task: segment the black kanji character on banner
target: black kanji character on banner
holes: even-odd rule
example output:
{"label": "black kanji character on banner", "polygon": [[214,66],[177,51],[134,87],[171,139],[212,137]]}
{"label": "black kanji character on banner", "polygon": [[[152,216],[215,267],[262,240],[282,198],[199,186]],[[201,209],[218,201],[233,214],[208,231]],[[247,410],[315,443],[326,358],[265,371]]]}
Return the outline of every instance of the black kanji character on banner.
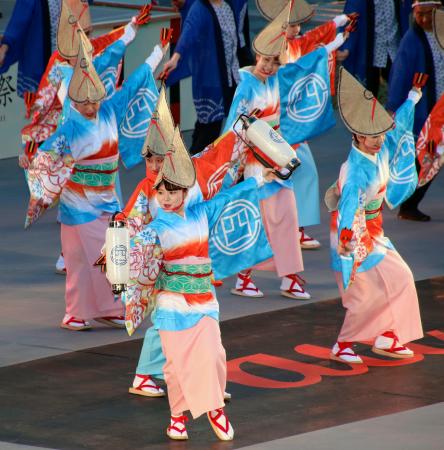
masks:
{"label": "black kanji character on banner", "polygon": [[12,102],[12,95],[15,91],[11,84],[12,76],[10,76],[0,75],[0,106],[6,107],[8,100],[11,104]]}

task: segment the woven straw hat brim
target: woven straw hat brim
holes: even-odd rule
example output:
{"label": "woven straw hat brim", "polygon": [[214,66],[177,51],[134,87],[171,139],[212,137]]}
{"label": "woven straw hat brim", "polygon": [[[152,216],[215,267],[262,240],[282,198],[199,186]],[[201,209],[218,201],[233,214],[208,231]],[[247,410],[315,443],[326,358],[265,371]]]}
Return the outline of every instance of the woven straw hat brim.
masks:
{"label": "woven straw hat brim", "polygon": [[[288,23],[293,24],[300,24],[309,21],[315,13],[314,7],[303,0],[295,0],[292,7],[289,18]],[[275,19],[284,8],[286,7],[290,0],[256,0],[256,4],[259,11],[266,19],[271,20]]]}
{"label": "woven straw hat brim", "polygon": [[[84,34],[83,30],[76,16],[72,11],[67,3],[63,0],[57,33],[57,48],[60,55],[66,59],[78,57],[80,41],[79,30]],[[89,41],[86,48],[89,53],[93,51],[92,45]]]}
{"label": "woven straw hat brim", "polygon": [[433,31],[436,39],[442,49],[444,50],[444,10],[436,9],[433,12]]}
{"label": "woven straw hat brim", "polygon": [[285,30],[287,26],[288,22],[290,4],[288,3],[286,7],[279,13],[277,17],[264,28],[256,37],[253,42],[253,48],[256,53],[263,56],[271,57],[280,56],[284,49],[286,42],[286,34]]}
{"label": "woven straw hat brim", "polygon": [[106,96],[106,91],[104,86],[94,67],[92,60],[86,48],[88,42],[87,37],[82,35],[80,41],[80,46],[76,64],[74,70],[74,72],[69,85],[68,92],[70,99],[77,103],[84,103],[88,102],[92,103],[99,102]]}
{"label": "woven straw hat brim", "polygon": [[185,146],[178,127],[176,126],[170,148],[164,159],[162,168],[157,177],[154,185],[154,189],[158,187],[160,183],[164,180],[172,184],[185,189],[191,188],[196,183],[196,171],[192,160]]}
{"label": "woven straw hat brim", "polygon": [[383,134],[392,129],[394,124],[393,118],[375,98],[371,92],[366,89],[345,69],[341,67],[339,72],[338,93],[338,103],[340,115],[346,127],[354,134],[368,136],[375,136]]}
{"label": "woven straw hat brim", "polygon": [[144,144],[142,153],[144,156],[149,153],[158,156],[165,156],[169,149],[170,144],[173,138],[175,127],[174,121],[166,99],[166,90],[162,85],[155,111],[153,113],[151,121]]}

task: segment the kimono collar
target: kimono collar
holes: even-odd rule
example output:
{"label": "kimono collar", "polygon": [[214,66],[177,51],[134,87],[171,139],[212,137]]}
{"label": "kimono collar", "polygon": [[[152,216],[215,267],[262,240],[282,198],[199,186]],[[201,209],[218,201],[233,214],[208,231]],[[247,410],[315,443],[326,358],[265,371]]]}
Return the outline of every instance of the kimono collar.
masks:
{"label": "kimono collar", "polygon": [[375,155],[371,155],[366,153],[362,151],[354,144],[352,144],[352,149],[356,151],[359,155],[365,158],[371,162],[376,165],[377,163],[377,154]]}
{"label": "kimono collar", "polygon": [[272,80],[276,79],[276,75],[272,75],[266,78],[265,82],[264,82],[258,78],[253,74],[254,66],[247,66],[245,67],[244,67],[239,70],[240,80],[241,82],[245,81],[246,82],[252,82],[262,86],[268,84],[269,84],[273,81]]}
{"label": "kimono collar", "polygon": [[240,69],[239,68],[239,73],[241,82],[247,80],[258,80],[253,73],[254,67],[255,66],[247,66]]}
{"label": "kimono collar", "polygon": [[100,109],[99,107],[99,110],[95,119],[88,119],[83,116],[75,107],[72,101],[70,104],[70,110],[71,108],[69,119],[74,121],[86,127],[94,125],[97,125],[99,121]]}
{"label": "kimono collar", "polygon": [[183,216],[175,212],[168,212],[162,209],[159,204],[156,219],[157,219],[169,224],[172,223],[178,218],[182,220],[186,220],[187,212],[186,214],[186,209],[184,209],[184,214]]}

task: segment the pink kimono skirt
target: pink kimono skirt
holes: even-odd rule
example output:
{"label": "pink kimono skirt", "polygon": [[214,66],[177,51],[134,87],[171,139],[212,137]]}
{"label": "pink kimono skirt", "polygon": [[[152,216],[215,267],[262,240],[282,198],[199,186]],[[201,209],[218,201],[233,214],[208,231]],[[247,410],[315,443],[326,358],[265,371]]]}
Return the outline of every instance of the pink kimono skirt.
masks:
{"label": "pink kimono skirt", "polygon": [[409,267],[396,251],[388,250],[386,255],[382,261],[368,271],[357,273],[355,280],[344,293],[341,274],[337,271],[335,275],[342,298],[343,305],[347,310],[344,322],[338,338],[338,342],[372,341],[378,336],[387,331],[392,330],[398,337],[401,344],[422,338],[423,334],[417,294],[413,276]]}
{"label": "pink kimono skirt", "polygon": [[290,274],[294,274],[304,270],[302,254],[299,237],[299,229],[298,218],[295,195],[293,191],[284,187],[274,195],[261,201],[261,209],[262,217],[267,236],[274,255],[273,259],[260,264],[253,269],[262,270],[275,270],[280,278]]}
{"label": "pink kimono skirt", "polygon": [[104,216],[94,221],[79,225],[70,226],[61,224],[61,236],[62,248],[67,272],[65,297],[66,305],[66,314],[85,320],[96,318],[123,315],[123,306],[120,301],[114,301],[114,296],[111,290],[111,286],[99,267],[93,265],[100,255],[100,252],[105,240],[105,235],[108,224],[108,216]]}
{"label": "pink kimono skirt", "polygon": [[221,340],[219,324],[215,319],[208,317],[203,317],[194,327],[179,331],[159,331],[163,351],[166,358],[166,362],[163,368],[164,375],[168,390],[168,398],[172,415],[180,415],[189,409],[194,419],[205,413],[224,406],[224,393],[226,386],[226,355]]}

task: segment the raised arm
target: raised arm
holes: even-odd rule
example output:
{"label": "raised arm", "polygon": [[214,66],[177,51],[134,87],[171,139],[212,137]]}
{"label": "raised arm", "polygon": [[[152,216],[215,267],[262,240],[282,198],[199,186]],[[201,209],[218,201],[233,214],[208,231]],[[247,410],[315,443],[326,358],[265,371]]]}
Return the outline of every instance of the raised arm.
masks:
{"label": "raised arm", "polygon": [[[305,33],[299,38],[293,41],[298,41],[301,49],[301,55],[304,55],[316,49],[320,45],[325,45],[335,39],[337,28],[345,25],[348,21],[347,15],[343,14],[338,16],[337,16],[332,20],[313,29]],[[290,46],[292,41],[289,41]]]}
{"label": "raised arm", "polygon": [[153,73],[163,56],[163,51],[160,46],[156,45],[151,55],[146,59],[144,63],[139,66],[122,85],[121,89],[116,92],[108,101],[108,104],[114,109],[119,125],[126,114],[130,102],[136,95],[140,89],[145,88],[152,90],[157,90],[154,78]]}
{"label": "raised arm", "polygon": [[413,135],[414,114],[415,106],[422,96],[419,90],[411,90],[406,101],[397,110],[395,116],[395,128],[387,133],[382,151],[386,153],[389,166],[389,179],[385,196],[386,203],[392,209],[398,206],[409,197],[414,191],[417,185],[418,179],[415,160],[416,156],[415,143]]}
{"label": "raised arm", "polygon": [[137,26],[131,21],[124,27],[123,34],[114,42],[104,48],[103,52],[94,58],[94,67],[100,76],[108,67],[117,65],[124,56],[127,46],[135,39],[137,31]]}

